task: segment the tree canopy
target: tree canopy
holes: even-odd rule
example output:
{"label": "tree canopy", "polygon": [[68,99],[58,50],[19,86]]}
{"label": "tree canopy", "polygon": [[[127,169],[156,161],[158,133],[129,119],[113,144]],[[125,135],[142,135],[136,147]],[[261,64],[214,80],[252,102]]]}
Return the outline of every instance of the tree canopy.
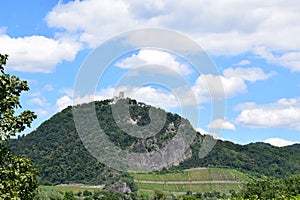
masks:
{"label": "tree canopy", "polygon": [[15,115],[16,109],[21,108],[20,99],[20,95],[22,91],[28,91],[29,89],[26,81],[21,81],[18,77],[7,74],[4,70],[8,57],[8,55],[0,55],[0,130],[0,134],[1,138],[0,143],[0,198],[5,200],[18,199],[22,200],[33,199],[36,190],[38,186],[36,178],[37,172],[36,170],[32,168],[32,163],[27,157],[19,157],[10,153],[10,149],[3,145],[3,140],[7,140],[18,133],[22,131],[27,127],[29,127],[31,123],[36,117],[34,113],[28,110],[24,111],[17,115]]}

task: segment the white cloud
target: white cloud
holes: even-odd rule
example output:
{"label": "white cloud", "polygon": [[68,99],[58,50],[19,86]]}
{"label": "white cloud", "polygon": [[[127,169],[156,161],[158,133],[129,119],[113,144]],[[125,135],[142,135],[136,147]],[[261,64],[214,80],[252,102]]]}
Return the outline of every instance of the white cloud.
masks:
{"label": "white cloud", "polygon": [[81,46],[79,43],[75,42],[69,38],[60,38],[56,40],[51,38],[47,38],[43,36],[36,35],[24,37],[13,38],[5,34],[0,32],[0,51],[3,55],[4,53],[9,55],[8,69],[25,72],[33,72],[50,73],[55,69],[56,65],[63,61],[72,61],[75,57],[77,53],[81,48]]}
{"label": "white cloud", "polygon": [[93,95],[88,95],[83,97],[77,98],[74,99],[74,105],[91,102],[94,101],[98,100],[102,100],[112,98],[117,95],[118,97],[119,91],[124,91],[125,95],[125,97],[129,97],[137,100],[138,101],[142,102],[165,109],[173,108],[177,108],[181,106],[179,104],[177,101],[176,97],[171,93],[157,89],[154,88],[150,86],[146,86],[144,87],[138,87],[140,88],[134,87],[135,88],[130,87],[112,88],[107,88],[103,89],[99,92],[98,92]]}
{"label": "white cloud", "polygon": [[60,93],[63,93],[64,95],[60,97],[56,100],[56,110],[60,111],[66,108],[66,107],[80,104],[87,103],[95,101],[99,101],[107,99],[110,99],[114,97],[120,89],[116,89],[109,87],[104,89],[103,89],[99,92],[96,93],[92,95],[87,95],[80,97],[78,97],[74,98],[74,94],[76,97],[76,91],[73,91],[75,90],[69,88],[65,88],[60,90]]}
{"label": "white cloud", "polygon": [[270,138],[265,140],[262,142],[270,144],[274,146],[280,147],[292,145],[297,143],[295,142],[294,142],[286,140],[279,138]]}
{"label": "white cloud", "polygon": [[219,130],[223,129],[228,130],[236,130],[235,125],[228,121],[224,121],[223,119],[216,119],[214,120],[208,125],[209,129],[215,129]]}
{"label": "white cloud", "polygon": [[229,78],[222,76],[207,74],[205,75],[200,75],[195,84],[193,87],[193,90],[197,97],[199,102],[205,102],[212,98],[219,99],[230,98],[234,96],[238,93],[242,93],[247,91],[247,87],[243,80],[235,77]]}
{"label": "white cloud", "polygon": [[162,15],[167,14],[167,7],[168,1],[154,0],[146,0],[142,1],[136,0],[131,0],[129,6],[129,10],[136,18],[147,19],[155,18]]}
{"label": "white cloud", "polygon": [[74,90],[71,88],[62,88],[64,89],[60,89],[59,92],[67,95],[71,97],[73,97],[74,93]]}
{"label": "white cloud", "polygon": [[242,66],[251,64],[252,63],[248,60],[241,60],[241,61],[235,64],[232,65],[234,66]]}
{"label": "white cloud", "polygon": [[[176,85],[169,88],[171,92],[166,90],[150,86],[134,87],[128,86],[124,86],[121,88],[113,88],[109,87],[101,90],[94,95],[88,95],[83,97],[75,98],[73,105],[85,103],[97,100],[101,100],[118,96],[119,91],[124,91],[128,97],[156,106],[166,109],[179,108],[185,106],[198,105],[209,101],[212,99],[221,99],[230,98],[236,95],[247,91],[247,86],[245,83],[245,79],[253,82],[257,80],[261,80],[269,78],[270,76],[257,68],[253,68],[254,74],[251,73],[252,67],[244,70],[245,73],[237,73],[233,70],[234,73],[230,74],[233,77],[226,77],[221,75],[201,74],[193,86],[187,87],[179,87]],[[131,67],[131,61],[125,59],[120,63],[117,64],[125,69]],[[60,91],[70,97],[73,96],[74,91],[70,89],[64,89]],[[226,121],[225,126],[226,128],[233,129],[234,128]],[[137,56],[131,56],[129,59],[134,58]]]}
{"label": "white cloud", "polygon": [[[143,86],[139,87],[125,86],[121,88],[113,88],[109,87],[101,90],[93,95],[88,95],[83,97],[75,98],[73,105],[85,103],[97,100],[101,100],[118,96],[118,91],[124,91],[128,97],[156,106],[166,109],[178,108],[186,106],[195,106],[209,101],[212,99],[221,99],[230,98],[236,95],[247,91],[247,86],[244,79],[250,80],[253,82],[257,80],[265,79],[270,76],[262,72],[262,70],[257,70],[261,73],[258,73],[259,77],[254,78],[250,72],[248,77],[243,74],[235,74],[236,77],[227,77],[220,75],[203,74],[199,76],[194,85],[190,86],[180,87],[176,84],[169,88],[171,91],[151,86]],[[62,89],[61,92],[72,98],[74,91],[70,89]],[[117,64],[123,67],[128,66],[130,61]],[[227,129],[230,125],[226,122]],[[252,71],[249,67],[246,71]],[[130,59],[134,57],[136,56],[131,56]],[[239,76],[245,76],[243,77],[237,77]]]}
{"label": "white cloud", "polygon": [[212,98],[230,98],[240,93],[244,93],[248,90],[245,81],[254,82],[260,80],[264,80],[268,79],[273,76],[276,72],[272,72],[268,74],[264,73],[262,69],[258,68],[237,68],[228,68],[223,71],[223,75],[219,75],[204,74],[200,75],[193,87],[193,90],[197,97],[199,102],[204,102],[208,100],[212,95]]}
{"label": "white cloud", "polygon": [[261,68],[254,67],[250,68],[243,68],[239,67],[237,68],[228,68],[223,71],[223,73],[226,78],[230,78],[234,77],[239,78],[246,81],[255,82],[259,80],[264,80],[268,79],[274,75],[275,73],[276,72],[272,72],[268,74],[265,74]]}
{"label": "white cloud", "polygon": [[[124,59],[115,64],[117,66],[124,69],[134,69],[142,66],[143,65],[152,65],[150,64],[164,66],[180,74],[186,75],[191,73],[192,72],[189,68],[189,67],[177,61],[176,61],[175,57],[170,54],[170,53],[163,51],[156,50],[150,49],[142,49],[136,54],[134,54],[130,57]],[[163,66],[161,70],[163,71]]]}
{"label": "white cloud", "polygon": [[122,31],[122,32],[136,27],[138,23],[138,20],[133,18],[131,14],[128,9],[128,3],[118,0],[104,0],[100,1],[96,0],[88,0],[86,1],[75,1],[69,2],[65,4],[60,3],[49,12],[46,18],[47,22],[50,27],[59,27],[64,29],[72,33],[80,32],[80,41],[88,43],[91,47],[95,47],[101,42]]}
{"label": "white cloud", "polygon": [[[106,99],[110,99],[115,96],[119,96],[119,91],[124,91],[125,97],[129,97],[137,100],[138,101],[142,102],[165,109],[177,108],[181,107],[175,96],[171,93],[154,88],[150,86],[140,87],[127,87],[123,86],[118,88],[112,88],[110,87],[102,89],[98,92],[92,95],[85,95],[87,96],[73,98],[74,91],[68,89],[64,89],[60,91],[66,95],[61,97],[56,100],[56,106],[59,111],[71,105],[75,105],[92,102],[93,101],[100,101]],[[76,96],[76,91],[75,94]]]}
{"label": "white cloud", "polygon": [[199,132],[203,135],[209,135],[213,136],[214,139],[224,140],[224,139],[220,137],[219,133],[215,132],[213,132],[207,131],[201,128],[197,128],[196,131]]}
{"label": "white cloud", "polygon": [[139,101],[144,102],[151,105],[166,109],[180,107],[180,106],[175,96],[171,93],[163,91],[147,86],[147,87],[136,88],[132,91],[131,96],[133,98]]}
{"label": "white cloud", "polygon": [[76,92],[74,92],[74,90],[70,88],[64,88],[58,91],[63,94],[65,94],[64,95],[57,99],[56,102],[56,109],[60,111],[66,108],[66,107],[90,102],[103,100],[113,98],[115,94],[116,90],[113,88],[109,87],[104,89],[103,89],[99,92],[98,92],[93,95],[86,95],[82,97],[78,97],[74,98],[74,93],[76,97]]}
{"label": "white cloud", "polygon": [[[154,88],[150,86],[143,87],[128,87],[112,88],[110,87],[102,89],[98,92],[92,95],[85,95],[87,96],[73,98],[73,91],[67,89],[63,90],[65,95],[57,99],[56,104],[57,110],[61,110],[65,108],[70,105],[75,105],[92,102],[93,101],[97,101],[114,98],[114,96],[118,96],[120,91],[124,91],[125,97],[129,97],[137,100],[138,101],[142,102],[165,109],[177,108],[181,107],[179,103],[176,96],[169,92]],[[76,91],[75,94],[76,96]]]}
{"label": "white cloud", "polygon": [[221,77],[222,82],[225,92],[226,97],[229,98],[230,98],[234,96],[238,93],[243,93],[247,91],[247,87],[243,80],[241,78],[233,77],[228,78],[226,77]]}
{"label": "white cloud", "polygon": [[[215,54],[230,55],[236,55],[245,52],[253,51],[257,46],[261,46],[271,51],[282,52],[299,52],[300,42],[300,28],[294,24],[297,24],[300,18],[300,4],[291,0],[270,2],[256,0],[250,1],[239,1],[233,0],[209,2],[202,0],[172,1],[168,0],[164,1],[142,1],[135,0],[131,1],[119,0],[88,0],[84,1],[72,1],[65,4],[60,3],[47,15],[46,19],[50,27],[57,27],[63,30],[67,33],[75,33],[79,35],[80,41],[85,42],[91,46],[95,46],[105,40],[118,33],[142,27],[162,27],[177,30],[191,37],[205,47],[205,49]],[[290,66],[292,70],[299,70],[298,63],[294,63],[293,59],[289,58],[284,58],[293,61],[285,64]],[[287,55],[287,57],[293,57],[293,55]]]}
{"label": "white cloud", "polygon": [[45,109],[39,108],[37,108],[33,110],[38,116],[39,117],[44,117],[48,115],[49,113],[49,111]]}
{"label": "white cloud", "polygon": [[47,116],[48,114],[52,112],[50,104],[45,97],[41,96],[40,92],[35,92],[37,93],[31,93],[29,96],[34,98],[29,99],[27,102],[28,105],[34,108],[31,109],[37,114],[39,118]]}
{"label": "white cloud", "polygon": [[259,47],[255,49],[255,53],[263,58],[268,61],[268,62],[277,64],[288,68],[292,71],[300,71],[300,51],[296,51],[283,53],[280,54],[275,56],[271,51],[263,47]]}
{"label": "white cloud", "polygon": [[33,105],[44,106],[47,104],[47,100],[44,98],[39,97],[35,97],[31,99],[27,102],[29,105]]}
{"label": "white cloud", "polygon": [[73,105],[73,101],[72,100],[69,96],[65,95],[66,96],[63,96],[56,100],[56,104],[58,111],[60,111],[69,106]]}
{"label": "white cloud", "polygon": [[269,104],[265,104],[259,105],[255,103],[248,103],[242,104],[237,106],[237,109],[242,110],[236,119],[236,122],[245,126],[256,128],[275,128],[282,127],[296,130],[300,130],[300,98],[293,98],[289,99],[283,98],[274,103]]}

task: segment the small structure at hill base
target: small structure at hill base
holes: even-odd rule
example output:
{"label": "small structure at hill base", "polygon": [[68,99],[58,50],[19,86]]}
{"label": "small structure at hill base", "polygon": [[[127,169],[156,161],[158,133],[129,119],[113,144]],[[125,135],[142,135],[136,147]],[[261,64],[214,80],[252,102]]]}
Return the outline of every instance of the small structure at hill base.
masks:
{"label": "small structure at hill base", "polygon": [[117,182],[113,184],[112,185],[106,186],[105,190],[106,189],[110,191],[117,192],[127,193],[131,193],[131,189],[130,188],[126,182]]}

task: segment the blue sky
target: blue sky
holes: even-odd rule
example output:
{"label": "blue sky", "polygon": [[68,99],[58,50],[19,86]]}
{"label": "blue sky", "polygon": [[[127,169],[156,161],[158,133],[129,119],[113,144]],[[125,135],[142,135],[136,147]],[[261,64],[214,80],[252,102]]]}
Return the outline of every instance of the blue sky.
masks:
{"label": "blue sky", "polygon": [[[197,99],[199,123],[192,125],[203,133],[212,133],[223,125],[223,130],[216,137],[242,144],[263,141],[279,146],[300,142],[300,39],[299,14],[300,3],[292,1],[279,1],[265,2],[256,0],[249,2],[231,0],[210,2],[201,0],[175,1],[161,0],[141,1],[110,0],[60,1],[31,0],[25,1],[5,0],[1,2],[0,25],[0,54],[9,53],[8,72],[28,80],[31,90],[22,96],[22,104],[24,108],[34,110],[38,115],[38,119],[34,122],[32,130],[55,113],[72,104],[75,82],[82,65],[95,47],[124,32],[143,28],[163,28],[176,31],[188,37],[202,47],[215,64],[218,74],[197,74],[186,58],[168,51],[156,49],[147,49],[138,45],[144,42],[136,40],[135,49],[114,59],[97,86],[96,99],[111,98],[116,92],[115,87],[119,81],[130,77],[134,74],[141,79],[149,79],[159,71],[161,76],[176,82],[182,77],[186,79],[190,90]],[[174,112],[182,112],[172,87],[162,87],[162,85],[149,84],[138,87],[129,87],[123,84],[121,89],[126,91],[127,95]],[[211,98],[205,90],[204,78],[210,85],[217,79],[222,81],[225,97],[217,96],[225,102],[226,115],[218,118],[211,118]],[[135,66],[160,65],[153,68],[139,71]],[[89,96],[80,98],[79,103],[91,100]],[[219,94],[219,89],[210,89],[212,93]],[[177,80],[171,73],[179,75]]]}

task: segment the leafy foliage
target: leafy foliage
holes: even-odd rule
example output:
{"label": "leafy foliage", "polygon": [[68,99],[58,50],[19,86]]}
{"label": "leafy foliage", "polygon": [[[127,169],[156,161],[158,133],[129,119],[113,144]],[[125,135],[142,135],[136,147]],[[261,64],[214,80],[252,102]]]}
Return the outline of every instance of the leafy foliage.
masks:
{"label": "leafy foliage", "polygon": [[231,142],[225,141],[218,141],[212,151],[203,159],[199,158],[198,153],[201,146],[201,135],[200,139],[191,146],[193,153],[192,157],[186,160],[180,164],[177,168],[181,169],[185,169],[197,167],[226,167],[235,169],[258,176],[273,176],[278,178],[282,178],[287,177],[293,175],[300,174],[300,152],[299,143],[298,145],[283,147],[276,147],[268,144],[262,143],[254,143],[246,145],[241,145],[235,144]]}
{"label": "leafy foliage", "polygon": [[24,158],[16,156],[10,154],[8,149],[2,145],[0,145],[0,185],[0,197],[3,199],[12,199],[16,198],[25,199],[31,199],[34,195],[35,190],[38,186],[36,178],[37,171],[32,168],[32,162],[28,158]]}
{"label": "leafy foliage", "polygon": [[256,179],[246,184],[240,194],[237,194],[236,197],[241,197],[247,199],[260,199],[264,200],[273,199],[291,199],[296,196],[300,194],[300,175],[296,175],[298,176],[294,176],[283,179],[277,179],[270,177],[265,177],[258,179]]}
{"label": "leafy foliage", "polygon": [[[39,169],[41,174],[40,179],[40,183],[44,185],[54,185],[64,183],[85,183],[94,184],[111,183],[119,181],[120,177],[127,177],[127,175],[108,168],[99,162],[87,151],[78,135],[73,119],[72,107],[69,107],[56,114],[39,126],[36,130],[25,136],[22,136],[17,139],[11,139],[7,144],[12,150],[16,154],[30,157],[33,161],[35,166]],[[103,101],[95,102],[95,108],[99,123],[111,141],[121,148],[129,151],[138,152],[149,152],[156,148],[163,147],[167,141],[171,139],[175,134],[181,119],[179,115],[167,113],[167,118],[164,127],[157,135],[141,140],[127,134],[121,130],[115,122],[111,108],[112,99]],[[122,99],[129,104],[131,117],[138,123],[145,124],[149,123],[149,119],[148,115],[150,106],[136,103],[135,100],[127,99]],[[126,179],[131,188],[135,190],[134,185],[129,179]],[[90,104],[83,104],[82,106],[90,106]],[[171,129],[169,124],[174,124]]]}
{"label": "leafy foliage", "polygon": [[63,200],[76,200],[76,198],[73,193],[74,192],[65,192],[65,194]]}
{"label": "leafy foliage", "polygon": [[1,73],[0,80],[0,132],[1,140],[10,138],[11,136],[15,136],[15,134],[24,130],[27,126],[29,127],[31,123],[36,117],[33,112],[27,110],[22,112],[18,115],[14,115],[16,108],[22,108],[19,99],[20,95],[22,91],[28,91],[29,89],[26,81],[21,81],[18,77],[9,75],[4,72],[4,66],[8,57],[7,55],[0,55],[0,69]]}
{"label": "leafy foliage", "polygon": [[36,178],[37,171],[32,168],[32,163],[28,158],[15,156],[11,154],[8,148],[3,145],[3,140],[6,140],[22,131],[27,127],[29,127],[31,123],[37,116],[31,111],[22,111],[19,115],[15,115],[15,110],[22,107],[19,100],[21,92],[29,90],[29,88],[26,81],[21,81],[18,77],[9,75],[4,72],[4,67],[9,56],[0,54],[0,69],[1,73],[0,80],[0,152],[0,198],[5,200],[14,199],[32,199],[35,194],[35,191],[38,186]]}
{"label": "leafy foliage", "polygon": [[95,184],[102,183],[109,176],[113,177],[109,170],[108,170],[94,158],[89,153],[84,147],[80,139],[76,133],[75,127],[72,118],[72,111],[69,107],[62,112],[53,116],[51,119],[45,122],[36,130],[31,133],[16,140],[10,140],[8,144],[16,154],[30,157],[33,161],[35,166],[40,170],[40,183],[44,185],[50,185],[64,183],[70,183],[74,182],[81,183],[88,183]]}

